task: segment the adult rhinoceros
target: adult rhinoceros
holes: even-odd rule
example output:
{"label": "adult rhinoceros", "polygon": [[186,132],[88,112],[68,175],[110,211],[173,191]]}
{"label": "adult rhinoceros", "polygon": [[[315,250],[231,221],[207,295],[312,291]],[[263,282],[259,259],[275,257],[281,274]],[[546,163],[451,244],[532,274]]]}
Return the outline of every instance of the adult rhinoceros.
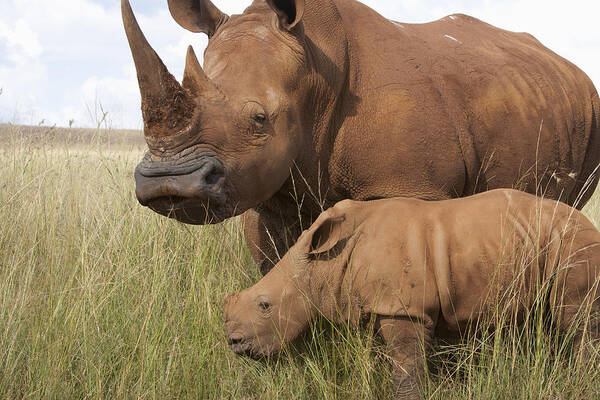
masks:
{"label": "adult rhinoceros", "polygon": [[[138,201],[157,212],[191,224],[215,223],[245,212],[244,232],[256,260],[268,271],[277,250],[282,255],[287,237],[294,241],[296,230],[284,232],[300,219],[306,227],[319,212],[314,197],[326,206],[343,199],[367,199],[408,196],[434,200],[463,196],[491,189],[517,186],[529,192],[539,191],[579,207],[587,202],[599,178],[590,178],[600,159],[600,99],[591,81],[581,70],[544,47],[530,34],[507,32],[465,15],[453,15],[428,24],[404,24],[388,20],[355,0],[256,0],[242,15],[226,16],[208,0],[168,0],[171,15],[186,29],[209,35],[203,70],[190,46],[182,85],[175,80],[143,36],[127,0],[122,0],[124,23],[137,70],[142,99],[144,132],[150,150],[135,171]],[[582,191],[588,178],[591,189]]]}

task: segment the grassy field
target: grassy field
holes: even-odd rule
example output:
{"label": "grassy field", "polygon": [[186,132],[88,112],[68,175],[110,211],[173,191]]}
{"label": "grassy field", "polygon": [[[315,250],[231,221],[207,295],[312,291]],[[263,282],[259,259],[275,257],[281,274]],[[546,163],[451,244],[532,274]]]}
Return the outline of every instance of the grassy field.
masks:
{"label": "grassy field", "polygon": [[[303,338],[278,357],[263,361],[254,361],[234,355],[226,345],[222,317],[222,299],[227,293],[245,288],[260,278],[243,241],[238,220],[210,227],[190,227],[160,217],[138,205],[134,193],[133,170],[142,153],[144,144],[132,133],[88,132],[88,139],[73,144],[73,132],[28,131],[21,127],[1,126],[0,139],[0,399],[391,399],[393,395],[389,369],[381,344],[369,327],[358,329],[318,321]],[[520,329],[488,331],[456,345],[436,345],[424,391],[432,399],[600,399],[600,370],[580,362],[569,350],[569,339],[549,334],[534,320]],[[596,223],[600,222],[600,199],[597,195],[585,211]]]}

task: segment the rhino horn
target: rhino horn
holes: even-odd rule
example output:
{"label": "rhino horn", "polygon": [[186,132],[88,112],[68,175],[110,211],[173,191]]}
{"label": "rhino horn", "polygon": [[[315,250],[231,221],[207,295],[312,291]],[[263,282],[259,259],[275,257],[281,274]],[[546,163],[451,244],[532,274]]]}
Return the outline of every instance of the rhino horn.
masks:
{"label": "rhino horn", "polygon": [[183,88],[184,88],[197,96],[204,92],[207,92],[211,90],[215,90],[216,88],[206,75],[203,70],[193,49],[192,46],[188,46],[185,69],[182,84]]}
{"label": "rhino horn", "polygon": [[142,101],[142,111],[145,127],[144,132],[147,137],[171,136],[177,133],[188,125],[194,113],[194,103],[184,89],[168,70],[160,58],[152,48],[146,39],[137,22],[128,0],[121,0],[121,7],[124,26],[132,53],[137,73]]}

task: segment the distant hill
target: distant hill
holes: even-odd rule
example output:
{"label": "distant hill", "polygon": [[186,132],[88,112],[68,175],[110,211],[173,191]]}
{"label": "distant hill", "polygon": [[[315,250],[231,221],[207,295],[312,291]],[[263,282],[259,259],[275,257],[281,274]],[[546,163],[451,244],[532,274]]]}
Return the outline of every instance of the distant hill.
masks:
{"label": "distant hill", "polygon": [[81,147],[98,146],[131,150],[143,149],[145,145],[144,137],[141,131],[133,130],[101,130],[82,128],[63,128],[40,126],[30,126],[6,124],[0,124],[0,145],[5,146],[15,145],[41,147],[48,146],[52,147],[57,146]]}

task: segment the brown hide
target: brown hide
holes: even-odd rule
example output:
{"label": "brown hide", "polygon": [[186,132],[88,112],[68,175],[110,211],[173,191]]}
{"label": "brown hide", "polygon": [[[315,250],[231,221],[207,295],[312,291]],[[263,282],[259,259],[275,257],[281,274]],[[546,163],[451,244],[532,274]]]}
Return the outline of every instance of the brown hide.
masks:
{"label": "brown hide", "polygon": [[[298,204],[304,225],[314,220],[320,209],[345,198],[361,200],[402,196],[433,200],[465,196],[495,188],[518,187],[531,193],[539,192],[580,208],[589,200],[598,179],[590,176],[600,161],[600,101],[592,82],[581,70],[543,46],[529,34],[504,31],[466,15],[454,15],[426,24],[407,24],[390,21],[355,0],[256,0],[243,14],[227,18],[206,0],[171,2],[184,5],[172,14],[183,26],[212,35],[205,53],[205,69],[198,72],[219,90],[204,90],[202,95],[186,94],[196,99],[196,111],[187,131],[152,133],[164,139],[160,146],[149,140],[150,154],[136,171],[138,199],[156,211],[188,223],[216,222],[244,212],[245,234],[254,256],[265,271],[298,235]],[[170,172],[184,151],[202,155],[189,168]],[[213,13],[184,17],[195,9],[188,4],[202,4]],[[212,159],[207,172],[188,172],[208,158]]]}
{"label": "brown hide", "polygon": [[[346,224],[353,225],[356,242],[349,251],[348,268],[340,284],[340,297],[358,298],[363,312],[389,316],[402,316],[430,322],[439,332],[449,333],[463,331],[470,321],[491,310],[509,307],[517,314],[532,305],[539,284],[552,282],[554,289],[565,287],[567,293],[580,293],[577,299],[566,297],[564,301],[580,305],[587,293],[593,288],[600,273],[600,234],[590,221],[577,210],[552,200],[543,200],[519,191],[500,189],[462,199],[433,202],[404,199],[393,199],[362,203],[350,203],[335,212],[346,214]],[[500,296],[506,292],[514,293],[513,304],[499,304]],[[312,277],[319,283],[324,279]]]}
{"label": "brown hide", "polygon": [[[482,319],[494,320],[493,312],[499,312],[507,322],[519,323],[532,308],[536,299],[548,298],[549,308],[558,327],[564,331],[575,327],[575,345],[580,346],[585,334],[600,340],[600,233],[582,213],[560,202],[542,199],[519,191],[500,189],[466,198],[434,202],[411,199],[389,199],[367,202],[344,201],[322,214],[274,268],[256,285],[226,300],[225,315],[229,339],[235,333],[236,343],[230,343],[236,352],[262,356],[278,350],[308,326],[308,321],[320,313],[331,320],[357,323],[374,314],[380,332],[390,347],[398,388],[412,398],[416,396],[415,384],[422,370],[418,365],[421,349],[426,348],[433,336],[454,337]],[[270,314],[266,315],[256,308],[256,298],[269,304]]]}
{"label": "brown hide", "polygon": [[[589,79],[577,68],[544,47],[530,35],[505,31],[464,15],[454,15],[429,24],[410,25],[385,21],[366,8],[358,5],[347,9],[349,24],[355,27],[355,73],[358,78],[351,89],[360,99],[355,117],[347,119],[340,132],[339,152],[334,151],[334,160],[347,160],[352,172],[352,198],[390,197],[402,191],[417,193],[420,198],[437,198],[468,194],[489,189],[519,185],[530,192],[535,192],[536,179],[549,197],[557,198],[560,193],[573,204],[575,191],[597,164],[600,150],[598,140],[598,96]],[[408,169],[416,172],[399,183],[376,182],[369,170],[356,155],[365,149],[379,155],[375,164],[389,176],[406,175]],[[359,18],[380,19],[380,29],[369,29],[372,25],[359,23]],[[587,150],[595,155],[586,175],[583,170]],[[355,135],[351,132],[363,132],[367,134]]]}

